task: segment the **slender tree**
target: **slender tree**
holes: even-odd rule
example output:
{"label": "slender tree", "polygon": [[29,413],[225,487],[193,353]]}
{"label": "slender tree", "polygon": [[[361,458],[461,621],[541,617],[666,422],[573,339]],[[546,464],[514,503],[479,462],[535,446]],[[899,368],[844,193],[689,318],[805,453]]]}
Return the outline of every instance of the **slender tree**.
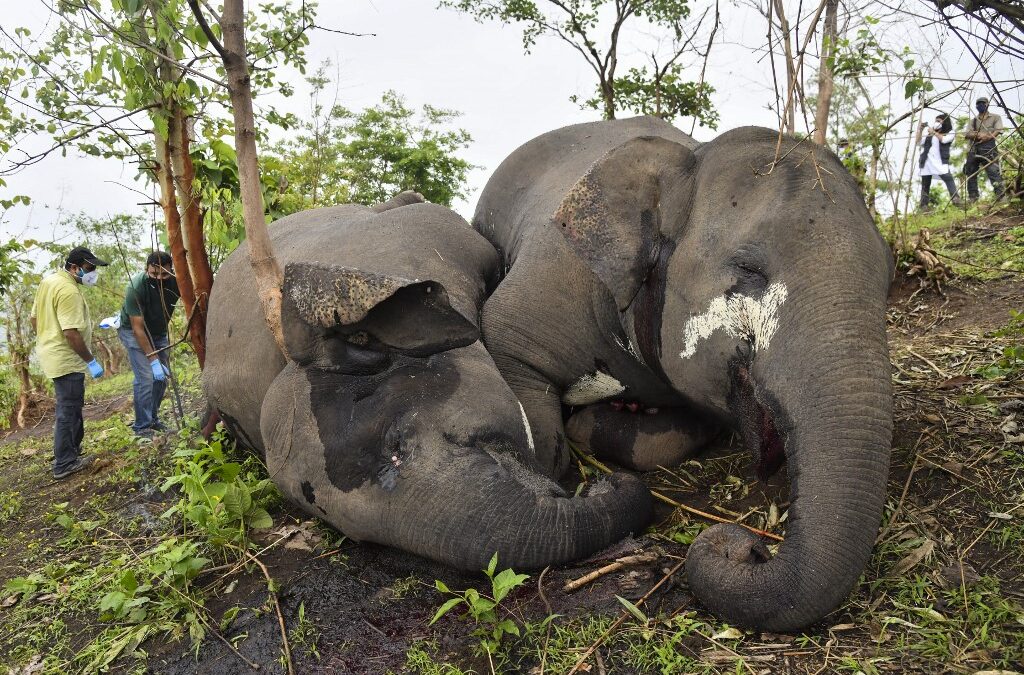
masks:
{"label": "slender tree", "polygon": [[266,224],[259,171],[251,86],[245,40],[244,6],[242,0],[226,0],[219,23],[224,40],[222,45],[206,20],[197,0],[188,0],[195,19],[222,59],[227,78],[234,123],[235,150],[237,158],[238,176],[250,262],[254,271],[258,295],[267,324],[282,354],[287,354],[281,323],[281,287],[283,280],[283,271],[274,254]]}
{"label": "slender tree", "polygon": [[[479,21],[492,20],[523,25],[523,48],[528,54],[539,36],[545,35],[554,37],[569,45],[586,63],[597,79],[596,95],[592,98],[571,97],[585,107],[601,110],[605,119],[614,119],[621,109],[658,114],[666,118],[692,114],[703,123],[713,124],[717,118],[711,109],[709,96],[713,90],[708,82],[683,82],[680,58],[687,54],[699,55],[699,49],[694,46],[694,29],[686,24],[691,8],[686,0],[480,0],[442,0],[440,5],[466,13]],[[630,26],[668,39],[669,47],[649,57],[653,68],[635,67],[620,75],[620,52],[624,31]],[[607,9],[608,20],[601,20]]]}

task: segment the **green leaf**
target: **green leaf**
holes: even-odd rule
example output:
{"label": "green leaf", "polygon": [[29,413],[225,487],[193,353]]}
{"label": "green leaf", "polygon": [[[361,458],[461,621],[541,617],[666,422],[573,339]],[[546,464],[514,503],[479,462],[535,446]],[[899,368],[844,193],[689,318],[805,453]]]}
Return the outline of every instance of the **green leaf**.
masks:
{"label": "green leaf", "polygon": [[488,577],[493,577],[498,561],[498,554],[499,553],[495,552],[489,562],[487,567],[484,571]]}
{"label": "green leaf", "polygon": [[228,629],[238,614],[241,610],[241,607],[237,606],[233,606],[225,611],[220,621],[219,625],[222,632]]}
{"label": "green leaf", "polygon": [[153,117],[154,131],[158,135],[165,140],[168,136],[168,120],[162,115],[154,115]]}
{"label": "green leaf", "polygon": [[447,601],[440,607],[431,620],[427,625],[432,625],[456,606],[465,601],[461,598],[452,598]]}
{"label": "green leaf", "polygon": [[249,527],[253,529],[265,529],[273,526],[273,520],[267,511],[260,507],[256,507],[252,512],[248,520]]}
{"label": "green leaf", "polygon": [[645,624],[649,622],[648,618],[635,604],[620,596],[616,595],[617,600],[636,618],[640,621]]}
{"label": "green leaf", "polygon": [[113,591],[106,594],[101,600],[98,606],[99,612],[111,611],[115,615],[118,613],[124,604],[126,598],[125,594],[119,591]]}
{"label": "green leaf", "polygon": [[119,582],[119,585],[130,595],[135,593],[138,587],[138,583],[134,571],[130,569],[123,573]]}
{"label": "green leaf", "polygon": [[492,581],[492,593],[496,602],[501,602],[508,594],[511,591],[522,584],[529,576],[525,574],[516,574],[512,569],[506,569],[496,575]]}
{"label": "green leaf", "polygon": [[28,577],[16,577],[8,580],[4,586],[7,592],[24,595],[28,595],[37,591],[40,586],[39,582],[32,577],[37,575],[31,575]]}

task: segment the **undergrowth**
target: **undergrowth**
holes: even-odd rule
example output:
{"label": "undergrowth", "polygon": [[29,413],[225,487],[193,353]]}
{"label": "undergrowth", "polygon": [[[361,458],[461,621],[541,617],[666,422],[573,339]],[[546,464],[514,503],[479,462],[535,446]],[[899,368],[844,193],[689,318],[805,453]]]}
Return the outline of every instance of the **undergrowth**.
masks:
{"label": "undergrowth", "polygon": [[[76,509],[65,502],[52,505],[46,518],[56,540],[38,556],[40,563],[32,572],[5,581],[3,605],[10,607],[4,619],[4,642],[12,645],[4,659],[11,666],[36,660],[45,672],[103,672],[119,659],[119,669],[145,671],[146,662],[145,640],[157,636],[169,641],[187,639],[195,650],[218,626],[205,607],[212,584],[201,584],[201,577],[226,565],[242,572],[250,563],[252,530],[273,525],[267,509],[280,499],[255,456],[239,454],[221,430],[208,442],[198,436],[195,419],[175,439],[173,455],[162,461],[162,489],[171,500],[170,507],[148,526],[104,509],[100,498],[92,498]],[[153,450],[135,444],[116,424],[90,435],[94,442],[110,443],[114,451],[130,455],[120,469],[109,474],[112,480],[138,479],[139,455]],[[92,632],[84,644],[79,643],[81,631]],[[307,626],[301,626],[302,638],[311,638]],[[73,623],[79,634],[68,629]]]}

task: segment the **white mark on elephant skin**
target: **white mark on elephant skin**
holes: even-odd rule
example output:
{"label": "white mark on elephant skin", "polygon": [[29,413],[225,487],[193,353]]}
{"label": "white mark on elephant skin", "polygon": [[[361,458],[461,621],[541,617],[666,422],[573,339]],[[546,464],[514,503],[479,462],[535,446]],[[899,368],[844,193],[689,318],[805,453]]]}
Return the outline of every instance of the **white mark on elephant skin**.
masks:
{"label": "white mark on elephant skin", "polygon": [[615,335],[614,334],[613,339],[617,346],[627,353],[636,360],[642,362],[642,360],[633,346],[632,341],[627,337],[624,342],[619,336]]}
{"label": "white mark on elephant skin", "polygon": [[684,347],[680,354],[680,358],[687,359],[694,355],[699,341],[710,337],[715,330],[722,329],[730,336],[743,338],[749,342],[754,352],[768,348],[772,337],[778,329],[778,311],[787,298],[789,292],[783,283],[772,283],[760,298],[752,298],[741,294],[716,298],[712,301],[706,311],[689,319],[684,329]]}
{"label": "white mark on elephant skin", "polygon": [[530,424],[524,409],[521,403],[519,403],[520,411],[521,409],[522,418],[527,437],[529,449],[533,452],[535,449],[535,445]]}
{"label": "white mark on elephant skin", "polygon": [[590,374],[584,374],[566,390],[562,396],[562,402],[568,405],[587,405],[624,392],[626,388],[612,376],[603,372],[597,371]]}

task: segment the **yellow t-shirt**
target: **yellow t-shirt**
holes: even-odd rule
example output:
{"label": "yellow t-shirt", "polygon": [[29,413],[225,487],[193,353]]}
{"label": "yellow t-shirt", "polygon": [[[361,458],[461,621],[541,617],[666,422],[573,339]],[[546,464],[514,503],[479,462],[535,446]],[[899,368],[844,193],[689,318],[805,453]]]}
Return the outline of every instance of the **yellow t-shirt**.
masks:
{"label": "yellow t-shirt", "polygon": [[35,297],[32,314],[36,319],[36,351],[43,373],[51,379],[72,373],[87,371],[86,364],[78,354],[74,352],[63,333],[66,329],[78,329],[87,345],[91,342],[92,325],[87,303],[76,282],[68,271],[62,269],[44,279],[40,284]]}

